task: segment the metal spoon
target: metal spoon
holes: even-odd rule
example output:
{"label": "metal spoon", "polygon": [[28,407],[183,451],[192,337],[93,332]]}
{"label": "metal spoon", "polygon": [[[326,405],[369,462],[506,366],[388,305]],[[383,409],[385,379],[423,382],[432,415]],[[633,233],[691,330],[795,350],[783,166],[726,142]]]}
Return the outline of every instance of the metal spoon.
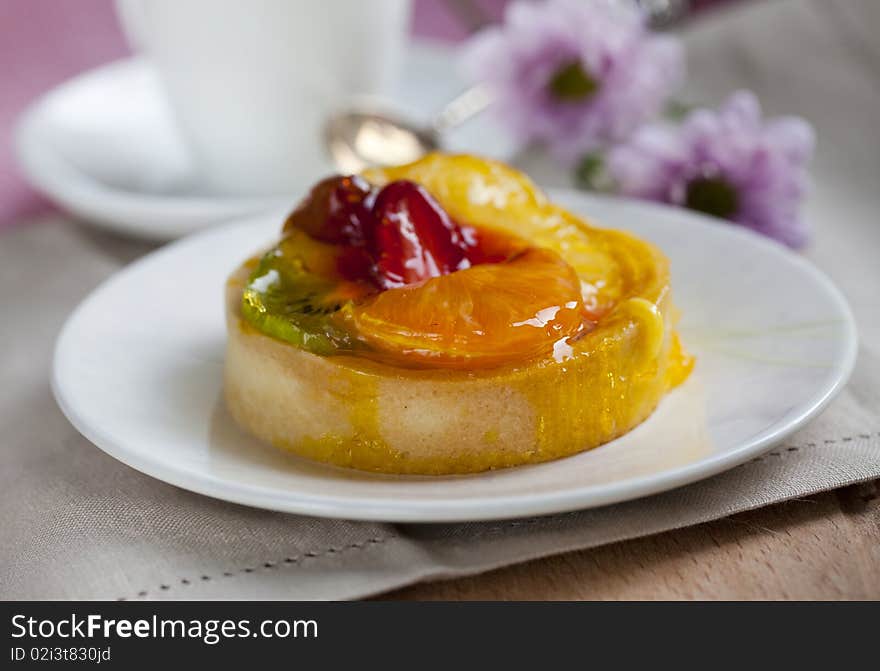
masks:
{"label": "metal spoon", "polygon": [[492,102],[492,96],[485,85],[478,85],[468,89],[446,104],[428,125],[424,126],[386,111],[374,103],[363,103],[337,113],[328,118],[324,127],[324,139],[326,150],[339,171],[346,174],[357,173],[368,167],[399,165],[413,161],[440,147],[443,133],[463,123],[485,109]]}

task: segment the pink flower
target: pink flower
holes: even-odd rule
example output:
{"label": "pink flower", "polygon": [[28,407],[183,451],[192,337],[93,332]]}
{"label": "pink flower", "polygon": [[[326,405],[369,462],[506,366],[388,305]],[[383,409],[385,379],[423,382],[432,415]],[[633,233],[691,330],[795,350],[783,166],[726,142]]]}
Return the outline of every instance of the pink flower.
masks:
{"label": "pink flower", "polygon": [[572,164],[588,153],[625,139],[637,126],[660,111],[668,97],[683,81],[683,53],[679,42],[670,36],[657,36],[648,30],[644,16],[633,4],[609,0],[549,0],[541,3],[517,0],[507,6],[503,24],[487,28],[471,38],[463,53],[463,68],[474,81],[487,83],[496,96],[494,111],[522,142],[539,141],[547,144],[559,159]]}
{"label": "pink flower", "polygon": [[807,182],[807,164],[813,152],[814,134],[811,126],[802,119],[793,117],[763,120],[757,99],[750,92],[737,92],[717,111],[702,109],[690,113],[681,125],[659,122],[642,127],[625,143],[614,148],[607,157],[607,170],[619,194],[679,205],[732,221],[794,247],[804,245],[809,231],[800,215],[800,206]]}

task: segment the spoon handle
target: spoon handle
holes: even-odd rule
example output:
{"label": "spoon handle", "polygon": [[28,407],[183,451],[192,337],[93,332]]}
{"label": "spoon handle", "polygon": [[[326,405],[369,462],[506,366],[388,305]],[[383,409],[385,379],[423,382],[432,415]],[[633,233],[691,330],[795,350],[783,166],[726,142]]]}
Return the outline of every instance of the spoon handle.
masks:
{"label": "spoon handle", "polygon": [[438,135],[463,123],[484,110],[493,102],[493,96],[486,84],[478,84],[467,89],[444,106],[434,118],[430,125]]}

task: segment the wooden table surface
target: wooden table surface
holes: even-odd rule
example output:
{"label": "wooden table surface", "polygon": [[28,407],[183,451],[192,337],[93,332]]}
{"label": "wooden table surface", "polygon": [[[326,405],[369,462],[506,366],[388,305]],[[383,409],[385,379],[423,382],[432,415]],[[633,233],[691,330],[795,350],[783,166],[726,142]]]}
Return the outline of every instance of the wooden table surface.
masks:
{"label": "wooden table surface", "polygon": [[[880,480],[785,503],[682,530],[539,560],[472,577],[417,585],[384,597],[408,599],[835,599],[857,598],[880,599]],[[736,88],[755,89],[769,113],[802,113],[816,126],[819,144],[812,171],[817,185],[809,206],[816,213],[840,212],[843,202],[849,217],[862,216],[875,224],[880,180],[880,36],[880,0],[755,0],[689,26],[684,34],[688,51],[690,92],[696,100],[719,101]],[[823,258],[834,253],[833,231],[823,228],[809,254],[822,268]],[[879,336],[862,327],[862,342]]]}
{"label": "wooden table surface", "polygon": [[880,480],[725,518],[711,523],[598,548],[551,557],[467,578],[421,584],[383,596],[390,599],[457,600],[734,599],[880,599]]}

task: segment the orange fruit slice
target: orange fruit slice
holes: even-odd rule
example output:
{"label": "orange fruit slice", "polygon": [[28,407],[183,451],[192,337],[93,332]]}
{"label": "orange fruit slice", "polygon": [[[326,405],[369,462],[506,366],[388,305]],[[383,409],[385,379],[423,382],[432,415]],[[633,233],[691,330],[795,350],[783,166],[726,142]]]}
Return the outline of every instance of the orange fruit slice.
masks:
{"label": "orange fruit slice", "polygon": [[469,368],[499,365],[511,361],[524,361],[553,351],[554,344],[577,334],[585,328],[585,313],[580,290],[580,281],[573,269],[555,253],[546,249],[530,247],[503,263],[483,264],[428,280],[422,284],[390,289],[355,307],[352,314],[358,334],[373,348],[394,354],[411,364],[456,368]]}

